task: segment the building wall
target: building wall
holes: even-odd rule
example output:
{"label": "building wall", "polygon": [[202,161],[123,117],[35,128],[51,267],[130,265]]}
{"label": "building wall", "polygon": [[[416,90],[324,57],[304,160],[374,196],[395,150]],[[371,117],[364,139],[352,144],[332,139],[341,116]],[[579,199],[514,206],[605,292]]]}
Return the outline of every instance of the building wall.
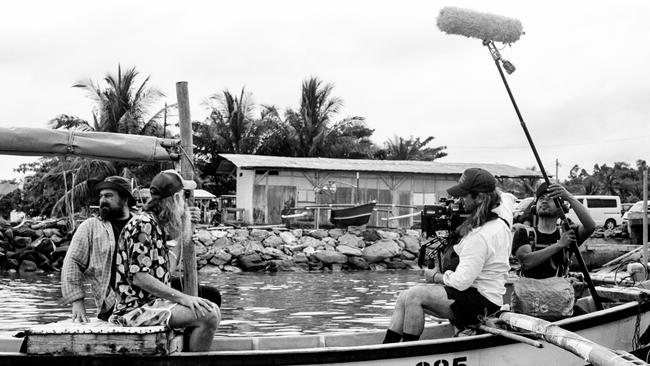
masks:
{"label": "building wall", "polygon": [[[356,204],[356,174],[352,172],[331,171],[333,172],[261,170],[238,169],[237,184],[237,206],[245,209],[245,219],[247,223],[260,224],[281,224],[280,214],[296,212],[286,210],[290,207],[301,207],[334,203]],[[375,200],[380,204],[413,205],[434,204],[442,197],[447,197],[446,189],[456,183],[459,175],[361,173],[359,181],[359,202]],[[370,225],[383,226],[387,223],[380,218],[407,214],[415,211],[408,208],[386,207],[377,207],[380,211],[375,212],[371,218]],[[409,227],[413,224],[415,218],[388,221],[391,226]],[[327,210],[322,210],[319,218],[321,223],[327,222],[328,216]],[[336,184],[336,192],[331,192],[326,188],[331,187],[330,182]]]}

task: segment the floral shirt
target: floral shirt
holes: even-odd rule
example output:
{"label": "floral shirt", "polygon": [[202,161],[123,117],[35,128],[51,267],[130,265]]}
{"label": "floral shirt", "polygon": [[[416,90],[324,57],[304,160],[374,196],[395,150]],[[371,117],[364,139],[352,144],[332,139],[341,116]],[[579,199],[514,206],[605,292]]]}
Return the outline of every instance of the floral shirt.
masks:
{"label": "floral shirt", "polygon": [[118,250],[116,258],[116,284],[115,289],[117,297],[114,314],[122,315],[145,305],[152,305],[157,297],[143,289],[133,284],[133,277],[135,273],[142,272],[149,274],[166,285],[170,285],[170,276],[168,266],[168,250],[162,228],[154,217],[147,212],[131,219],[123,229],[118,241]]}

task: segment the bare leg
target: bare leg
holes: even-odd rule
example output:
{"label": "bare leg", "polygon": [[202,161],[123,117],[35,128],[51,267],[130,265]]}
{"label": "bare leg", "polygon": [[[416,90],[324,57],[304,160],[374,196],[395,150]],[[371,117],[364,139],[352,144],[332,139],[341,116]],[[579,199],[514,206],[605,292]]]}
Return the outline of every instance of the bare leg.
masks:
{"label": "bare leg", "polygon": [[204,351],[209,351],[216,330],[221,318],[220,310],[217,307],[215,311],[209,313],[202,317],[196,318],[194,312],[182,305],[178,304],[171,309],[171,316],[169,322],[170,327],[175,328],[186,328],[190,329],[189,347],[191,352]]}
{"label": "bare leg", "polygon": [[449,319],[453,317],[450,307],[454,301],[447,298],[446,292],[442,286],[436,285],[419,285],[408,290],[406,294],[402,332],[414,335],[419,335],[423,332],[424,326],[424,310],[437,317]]}
{"label": "bare leg", "polygon": [[404,318],[405,306],[405,302],[408,290],[401,293],[398,297],[396,302],[394,311],[389,325],[389,329],[396,333],[401,334],[403,333]]}

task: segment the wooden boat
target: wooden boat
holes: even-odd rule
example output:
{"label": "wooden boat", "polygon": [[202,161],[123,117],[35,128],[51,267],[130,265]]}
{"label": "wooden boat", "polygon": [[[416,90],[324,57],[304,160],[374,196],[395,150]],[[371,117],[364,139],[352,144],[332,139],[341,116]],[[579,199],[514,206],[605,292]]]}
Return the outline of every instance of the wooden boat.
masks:
{"label": "wooden boat", "polygon": [[338,227],[358,226],[367,224],[374,209],[377,202],[369,202],[371,203],[362,204],[351,207],[332,209],[330,212],[330,222],[334,225]]}
{"label": "wooden boat", "polygon": [[[643,343],[650,340],[650,292],[642,289],[598,287],[598,292],[612,307],[559,321],[551,324],[558,330],[574,332],[574,336],[565,336],[563,342],[570,342],[571,352],[556,347],[549,336],[539,335],[544,348],[538,348],[506,338],[490,334],[453,338],[454,328],[447,322],[427,325],[420,341],[381,345],[384,334],[383,330],[348,334],[335,334],[288,336],[248,337],[215,337],[210,352],[192,353],[178,352],[167,355],[150,355],[136,354],[123,350],[114,354],[74,355],[65,352],[33,355],[18,352],[24,339],[11,337],[11,333],[0,333],[0,365],[71,365],[106,365],[118,363],[122,366],[135,365],[186,365],[190,366],[213,365],[309,365],[324,364],[347,365],[371,364],[392,365],[446,365],[450,366],[493,365],[585,365],[584,359],[595,356],[598,347],[626,351],[617,353],[607,350],[613,359],[607,363],[590,360],[596,365],[639,365],[638,360],[632,362],[627,352],[638,350],[644,352],[643,357],[647,356],[648,349],[639,344],[639,338]],[[525,329],[525,321],[535,327],[528,317],[518,317],[518,314],[506,312],[509,322]],[[578,300],[578,304],[589,311],[594,307],[589,297]],[[106,344],[103,349],[109,350],[112,345]],[[580,341],[583,336],[591,341]]]}

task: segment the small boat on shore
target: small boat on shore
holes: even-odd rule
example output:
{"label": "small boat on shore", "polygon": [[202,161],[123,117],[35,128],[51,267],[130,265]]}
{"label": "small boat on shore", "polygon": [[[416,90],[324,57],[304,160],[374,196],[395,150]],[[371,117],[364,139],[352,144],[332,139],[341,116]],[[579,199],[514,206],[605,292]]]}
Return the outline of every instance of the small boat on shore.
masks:
{"label": "small boat on shore", "polygon": [[369,203],[357,205],[351,207],[332,209],[330,212],[330,222],[334,225],[338,227],[359,226],[367,224],[375,207],[376,203],[374,201]]}

